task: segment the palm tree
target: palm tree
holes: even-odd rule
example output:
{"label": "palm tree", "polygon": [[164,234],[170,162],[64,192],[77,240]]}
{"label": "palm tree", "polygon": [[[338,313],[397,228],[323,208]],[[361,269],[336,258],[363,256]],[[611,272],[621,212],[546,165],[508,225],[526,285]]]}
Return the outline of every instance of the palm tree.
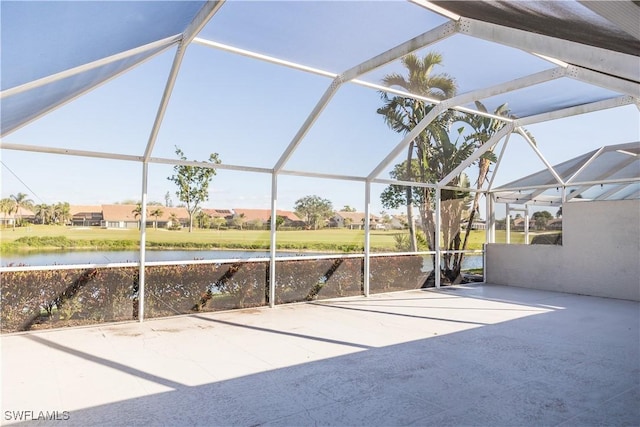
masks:
{"label": "palm tree", "polygon": [[1,211],[4,215],[6,221],[7,220],[8,222],[8,217],[13,213],[15,206],[15,204],[13,200],[9,198],[2,198],[4,199],[0,199],[0,213]]}
{"label": "palm tree", "polygon": [[[10,198],[14,203],[14,211],[18,216],[18,221],[22,224],[22,219],[20,211],[22,209],[30,209],[33,205],[33,200],[26,198],[29,196],[25,193],[21,193],[21,192],[15,195],[11,195]],[[14,229],[15,227],[15,221],[14,223]]]}
{"label": "palm tree", "polygon": [[42,225],[43,224],[48,223],[51,219],[51,207],[48,205],[43,203],[34,206],[34,212],[36,219],[40,219]]}
{"label": "palm tree", "polygon": [[[142,216],[142,208],[141,203],[137,203],[135,208],[132,211],[133,214],[135,219]],[[139,222],[139,229],[141,229],[142,217],[141,220]]]}
{"label": "palm tree", "polygon": [[71,213],[70,204],[67,202],[59,202],[54,207],[54,211],[55,221],[64,224],[62,225],[67,225],[72,216]]}
{"label": "palm tree", "polygon": [[[443,99],[453,97],[457,90],[455,80],[445,73],[433,74],[434,67],[442,64],[443,58],[439,53],[432,52],[421,58],[411,53],[400,60],[408,72],[408,77],[395,73],[389,74],[383,78],[383,83],[391,88],[395,86],[414,94],[433,99]],[[378,109],[377,113],[383,115],[386,123],[390,128],[399,133],[405,134],[409,132],[430,112],[435,105],[424,100],[408,98],[397,96],[390,97],[386,92],[382,92],[381,97],[385,105]],[[396,178],[407,181],[415,181],[413,164],[414,150],[419,162],[419,168],[422,173],[420,181],[425,182],[426,169],[431,142],[437,139],[442,139],[447,133],[452,114],[447,112],[432,122],[415,140],[410,142],[407,152],[406,170]],[[413,191],[411,187],[405,187],[405,193],[410,239],[410,250],[417,250],[416,236],[413,221]]]}
{"label": "palm tree", "polygon": [[157,207],[151,211],[150,214],[153,218],[154,216],[154,229],[158,228],[157,227],[157,222],[159,217],[163,215],[164,212],[161,207]]}

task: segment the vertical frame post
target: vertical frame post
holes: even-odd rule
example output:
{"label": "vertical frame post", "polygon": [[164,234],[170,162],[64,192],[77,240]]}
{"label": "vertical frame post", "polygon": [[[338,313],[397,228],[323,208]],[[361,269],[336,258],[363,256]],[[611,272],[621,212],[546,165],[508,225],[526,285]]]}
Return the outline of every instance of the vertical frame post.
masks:
{"label": "vertical frame post", "polygon": [[368,179],[365,183],[365,225],[364,248],[364,258],[363,281],[363,292],[365,297],[368,297],[370,292],[370,218],[371,196],[371,181]]}
{"label": "vertical frame post", "polygon": [[270,245],[269,290],[269,306],[274,309],[275,306],[276,268],[276,246],[277,242],[276,238],[277,212],[277,173],[273,172],[272,174],[271,197],[271,213],[270,236]]}
{"label": "vertical frame post", "polygon": [[528,204],[525,209],[525,220],[524,224],[525,240],[525,244],[528,245],[529,243],[529,209]]}
{"label": "vertical frame post", "polygon": [[441,262],[441,249],[440,245],[441,223],[441,191],[440,187],[436,187],[435,192],[436,196],[435,201],[435,234],[434,238],[435,252],[436,252],[435,257],[434,267],[435,283],[436,288],[440,288],[441,282],[440,266]]}
{"label": "vertical frame post", "polygon": [[510,204],[507,203],[506,206],[505,230],[506,234],[505,241],[506,244],[510,244],[511,222],[511,217]]}
{"label": "vertical frame post", "polygon": [[144,320],[145,284],[145,267],[146,245],[146,221],[148,176],[148,164],[145,160],[143,163],[142,190],[142,194],[140,220],[140,253],[138,295],[138,317],[141,324]]}

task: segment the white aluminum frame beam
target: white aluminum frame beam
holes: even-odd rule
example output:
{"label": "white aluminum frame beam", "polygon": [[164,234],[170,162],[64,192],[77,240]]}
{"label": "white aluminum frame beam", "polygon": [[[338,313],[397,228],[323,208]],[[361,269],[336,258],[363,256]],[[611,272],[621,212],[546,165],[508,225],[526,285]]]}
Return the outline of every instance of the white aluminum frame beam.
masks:
{"label": "white aluminum frame beam", "polygon": [[[494,86],[476,90],[459,95],[440,101],[433,108],[402,140],[372,171],[368,176],[368,179],[375,179],[404,149],[412,141],[441,113],[447,109],[460,105],[508,92],[556,79],[566,75],[566,70],[562,67],[555,68],[536,73]],[[504,120],[508,123],[512,122]]]}
{"label": "white aluminum frame beam", "polygon": [[[256,59],[270,63],[313,74],[334,79],[339,76],[336,73],[281,59],[271,56],[235,47],[221,43],[197,37],[193,42],[203,46],[241,55],[249,58]],[[358,79],[352,79],[349,83],[372,89],[397,95],[433,103],[439,103],[437,99],[425,97],[420,95]],[[460,106],[454,106],[452,109],[463,112],[506,121],[511,121],[510,118],[499,116],[486,112]]]}
{"label": "white aluminum frame beam", "polygon": [[503,158],[510,140],[511,133],[509,133],[506,138],[495,166],[491,177],[487,187],[487,191],[491,191],[492,190],[494,181]]}
{"label": "white aluminum frame beam", "polygon": [[1,133],[0,137],[4,137],[37,120],[55,110],[58,109],[91,91],[98,88],[122,75],[130,70],[139,66],[162,53],[173,46],[171,43],[164,48],[144,59],[127,67],[104,80],[98,84],[85,88],[68,99],[60,101],[51,105],[33,117],[8,128]]}
{"label": "white aluminum frame beam", "polygon": [[618,77],[632,81],[638,81],[638,57],[570,41],[503,26],[463,17],[460,20],[460,32],[467,35],[513,47],[532,53],[558,59],[564,62],[594,70],[609,75],[613,70]]}
{"label": "white aluminum frame beam", "polygon": [[[640,84],[631,81],[578,66],[572,65],[567,67],[567,76],[574,79],[593,85],[598,86],[625,95],[632,96],[636,98],[640,97]],[[640,78],[639,74],[636,78]]]}
{"label": "white aluminum frame beam", "polygon": [[179,34],[122,52],[60,72],[20,85],[5,90],[0,92],[0,100],[18,94],[76,75],[106,65],[152,50],[163,47],[163,51],[181,39],[181,35]]}
{"label": "white aluminum frame beam", "polygon": [[515,125],[519,127],[568,117],[614,108],[621,107],[627,105],[632,104],[637,102],[636,98],[627,95],[610,99],[603,100],[561,109],[548,112],[520,118],[514,121]]}
{"label": "white aluminum frame beam", "polygon": [[623,184],[616,186],[603,193],[595,198],[594,200],[605,200],[615,194],[619,192],[628,187],[629,184]]}
{"label": "white aluminum frame beam", "polygon": [[322,112],[331,100],[334,95],[343,83],[354,79],[360,75],[364,74],[419,49],[446,38],[456,33],[457,29],[457,24],[453,23],[446,23],[401,44],[353,67],[347,70],[335,78],[322,96],[279,159],[274,167],[276,173],[283,169],[285,165]]}
{"label": "white aluminum frame beam", "polygon": [[552,175],[559,185],[564,185],[564,181],[562,179],[552,166],[537,147],[536,145],[527,134],[521,127],[516,127],[516,132],[521,135],[544,164]]}
{"label": "white aluminum frame beam", "polygon": [[[615,182],[605,180],[609,176],[610,176],[620,170],[625,168],[638,160],[634,157],[629,157],[628,159],[616,165],[616,170],[610,170],[598,176],[595,181],[603,185],[607,183],[613,183]],[[598,184],[588,184],[584,185],[567,195],[566,200],[570,200],[576,197],[584,192],[593,186]],[[576,183],[572,185],[579,185]]]}
{"label": "white aluminum frame beam", "polygon": [[150,157],[156,142],[158,133],[166,111],[184,55],[188,46],[198,33],[215,14],[220,8],[224,4],[224,0],[220,1],[207,1],[194,18],[184,32],[182,39],[179,44],[174,59],[156,115],[144,153],[144,160],[147,161]]}
{"label": "white aluminum frame beam", "polygon": [[497,132],[486,142],[482,146],[475,150],[473,154],[466,159],[440,181],[438,182],[438,186],[445,186],[474,162],[477,160],[492,147],[496,144],[504,137],[513,132],[515,127],[513,123],[508,123]]}
{"label": "white aluminum frame beam", "polygon": [[605,147],[601,147],[584,163],[583,163],[579,169],[575,172],[567,179],[566,184],[569,185],[575,178],[595,161],[605,149]]}

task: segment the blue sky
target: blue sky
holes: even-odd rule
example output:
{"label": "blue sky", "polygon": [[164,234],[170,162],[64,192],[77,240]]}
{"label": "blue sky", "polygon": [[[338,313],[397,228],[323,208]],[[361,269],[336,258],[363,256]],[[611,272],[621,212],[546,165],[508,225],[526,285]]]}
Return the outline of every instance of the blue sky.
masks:
{"label": "blue sky", "polygon": [[[271,168],[330,83],[328,79],[192,44],[186,55],[152,156],[174,158],[174,146],[179,146],[190,160],[203,160],[215,151],[225,163]],[[338,73],[445,20],[411,5],[397,2],[289,2],[233,2],[224,6],[200,36]],[[129,72],[4,138],[4,142],[141,155],[144,151],[173,58],[173,48]],[[390,131],[375,111],[381,104],[378,92],[350,84],[342,87],[287,164],[285,169],[366,176],[402,137]],[[98,204],[140,199],[142,168],[138,163],[1,150],[2,161],[19,179],[2,166],[2,197],[24,191],[37,203]],[[604,145],[637,141],[640,133],[640,119],[635,105],[527,127],[552,165]],[[515,50],[456,35],[427,49],[442,52],[445,65],[436,71],[454,76],[462,93],[552,67],[550,63]],[[213,182],[208,207],[231,208],[269,208],[271,176],[220,170]],[[348,204],[361,210],[364,206],[364,185],[360,183],[283,176],[279,178],[278,208],[291,209],[296,199],[313,193],[332,201],[336,209]],[[505,183],[544,168],[523,140],[514,135],[495,183]],[[169,190],[176,205],[173,185],[166,178],[173,173],[171,166],[151,164],[148,199],[161,202]],[[386,73],[402,70],[396,61],[361,78],[378,84]],[[518,93],[487,102],[508,102],[514,109],[528,110],[537,106],[524,105]],[[549,102],[558,92],[558,85],[536,88],[542,101]],[[585,89],[581,84],[561,82],[566,90],[578,94]],[[374,213],[383,209],[376,194],[385,186],[375,185],[373,201]],[[589,89],[594,99],[607,93]],[[261,19],[266,12],[273,13],[274,20]],[[313,34],[304,30],[308,28],[318,28]]]}

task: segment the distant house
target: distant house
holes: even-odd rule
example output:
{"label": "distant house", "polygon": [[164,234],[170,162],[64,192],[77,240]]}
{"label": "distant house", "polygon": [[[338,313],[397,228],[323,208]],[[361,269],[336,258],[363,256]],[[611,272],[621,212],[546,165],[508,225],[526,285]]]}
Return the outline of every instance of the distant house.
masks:
{"label": "distant house", "polygon": [[36,214],[34,214],[32,210],[21,207],[17,211],[7,215],[3,212],[0,212],[0,225],[7,227],[12,227],[20,222],[20,221],[34,223],[36,219]]}
{"label": "distant house", "polygon": [[17,211],[10,214],[5,214],[4,212],[0,212],[0,225],[7,227],[17,225],[20,219],[24,222],[35,223],[35,216],[34,212],[30,210],[23,207],[19,207]]}
{"label": "distant house", "polygon": [[204,208],[200,210],[211,218],[223,218],[228,220],[232,218],[233,216],[233,211],[229,209],[206,209]]}
{"label": "distant house", "polygon": [[[246,224],[260,224],[260,227],[268,228],[270,225],[271,213],[271,209],[254,209],[234,208],[232,219],[241,217]],[[304,226],[304,222],[292,211],[281,210],[277,210],[276,213],[278,217],[284,218],[284,226],[291,227],[299,227]]]}
{"label": "distant house", "polygon": [[74,226],[101,226],[103,218],[102,205],[71,205],[69,208],[71,216],[71,224]]}
{"label": "distant house", "polygon": [[102,213],[103,217],[100,225],[105,228],[117,228],[121,229],[134,228],[138,228],[139,224],[140,218],[136,216],[134,212],[138,205],[128,204],[115,204],[111,205],[102,205]]}
{"label": "distant house", "polygon": [[[348,212],[340,211],[335,213],[333,217],[329,221],[329,225],[333,227],[355,229],[364,229],[365,217],[365,213],[361,212]],[[387,229],[381,218],[374,215],[370,215],[370,225],[371,229]]]}
{"label": "distant house", "polygon": [[549,220],[546,225],[547,230],[562,230],[562,218],[556,218]]}
{"label": "distant house", "polygon": [[[102,205],[102,212],[103,216],[101,226],[105,228],[127,229],[138,228],[140,219],[139,215],[136,217],[135,211],[138,205],[130,204],[116,204],[112,205]],[[176,207],[154,206],[147,206],[147,211],[146,226],[151,227],[157,222],[156,226],[159,228],[165,228],[173,226],[171,220],[172,214],[174,214],[182,227],[189,226],[189,219],[187,210],[183,207]],[[150,214],[156,209],[160,209],[163,213],[156,218]]]}

